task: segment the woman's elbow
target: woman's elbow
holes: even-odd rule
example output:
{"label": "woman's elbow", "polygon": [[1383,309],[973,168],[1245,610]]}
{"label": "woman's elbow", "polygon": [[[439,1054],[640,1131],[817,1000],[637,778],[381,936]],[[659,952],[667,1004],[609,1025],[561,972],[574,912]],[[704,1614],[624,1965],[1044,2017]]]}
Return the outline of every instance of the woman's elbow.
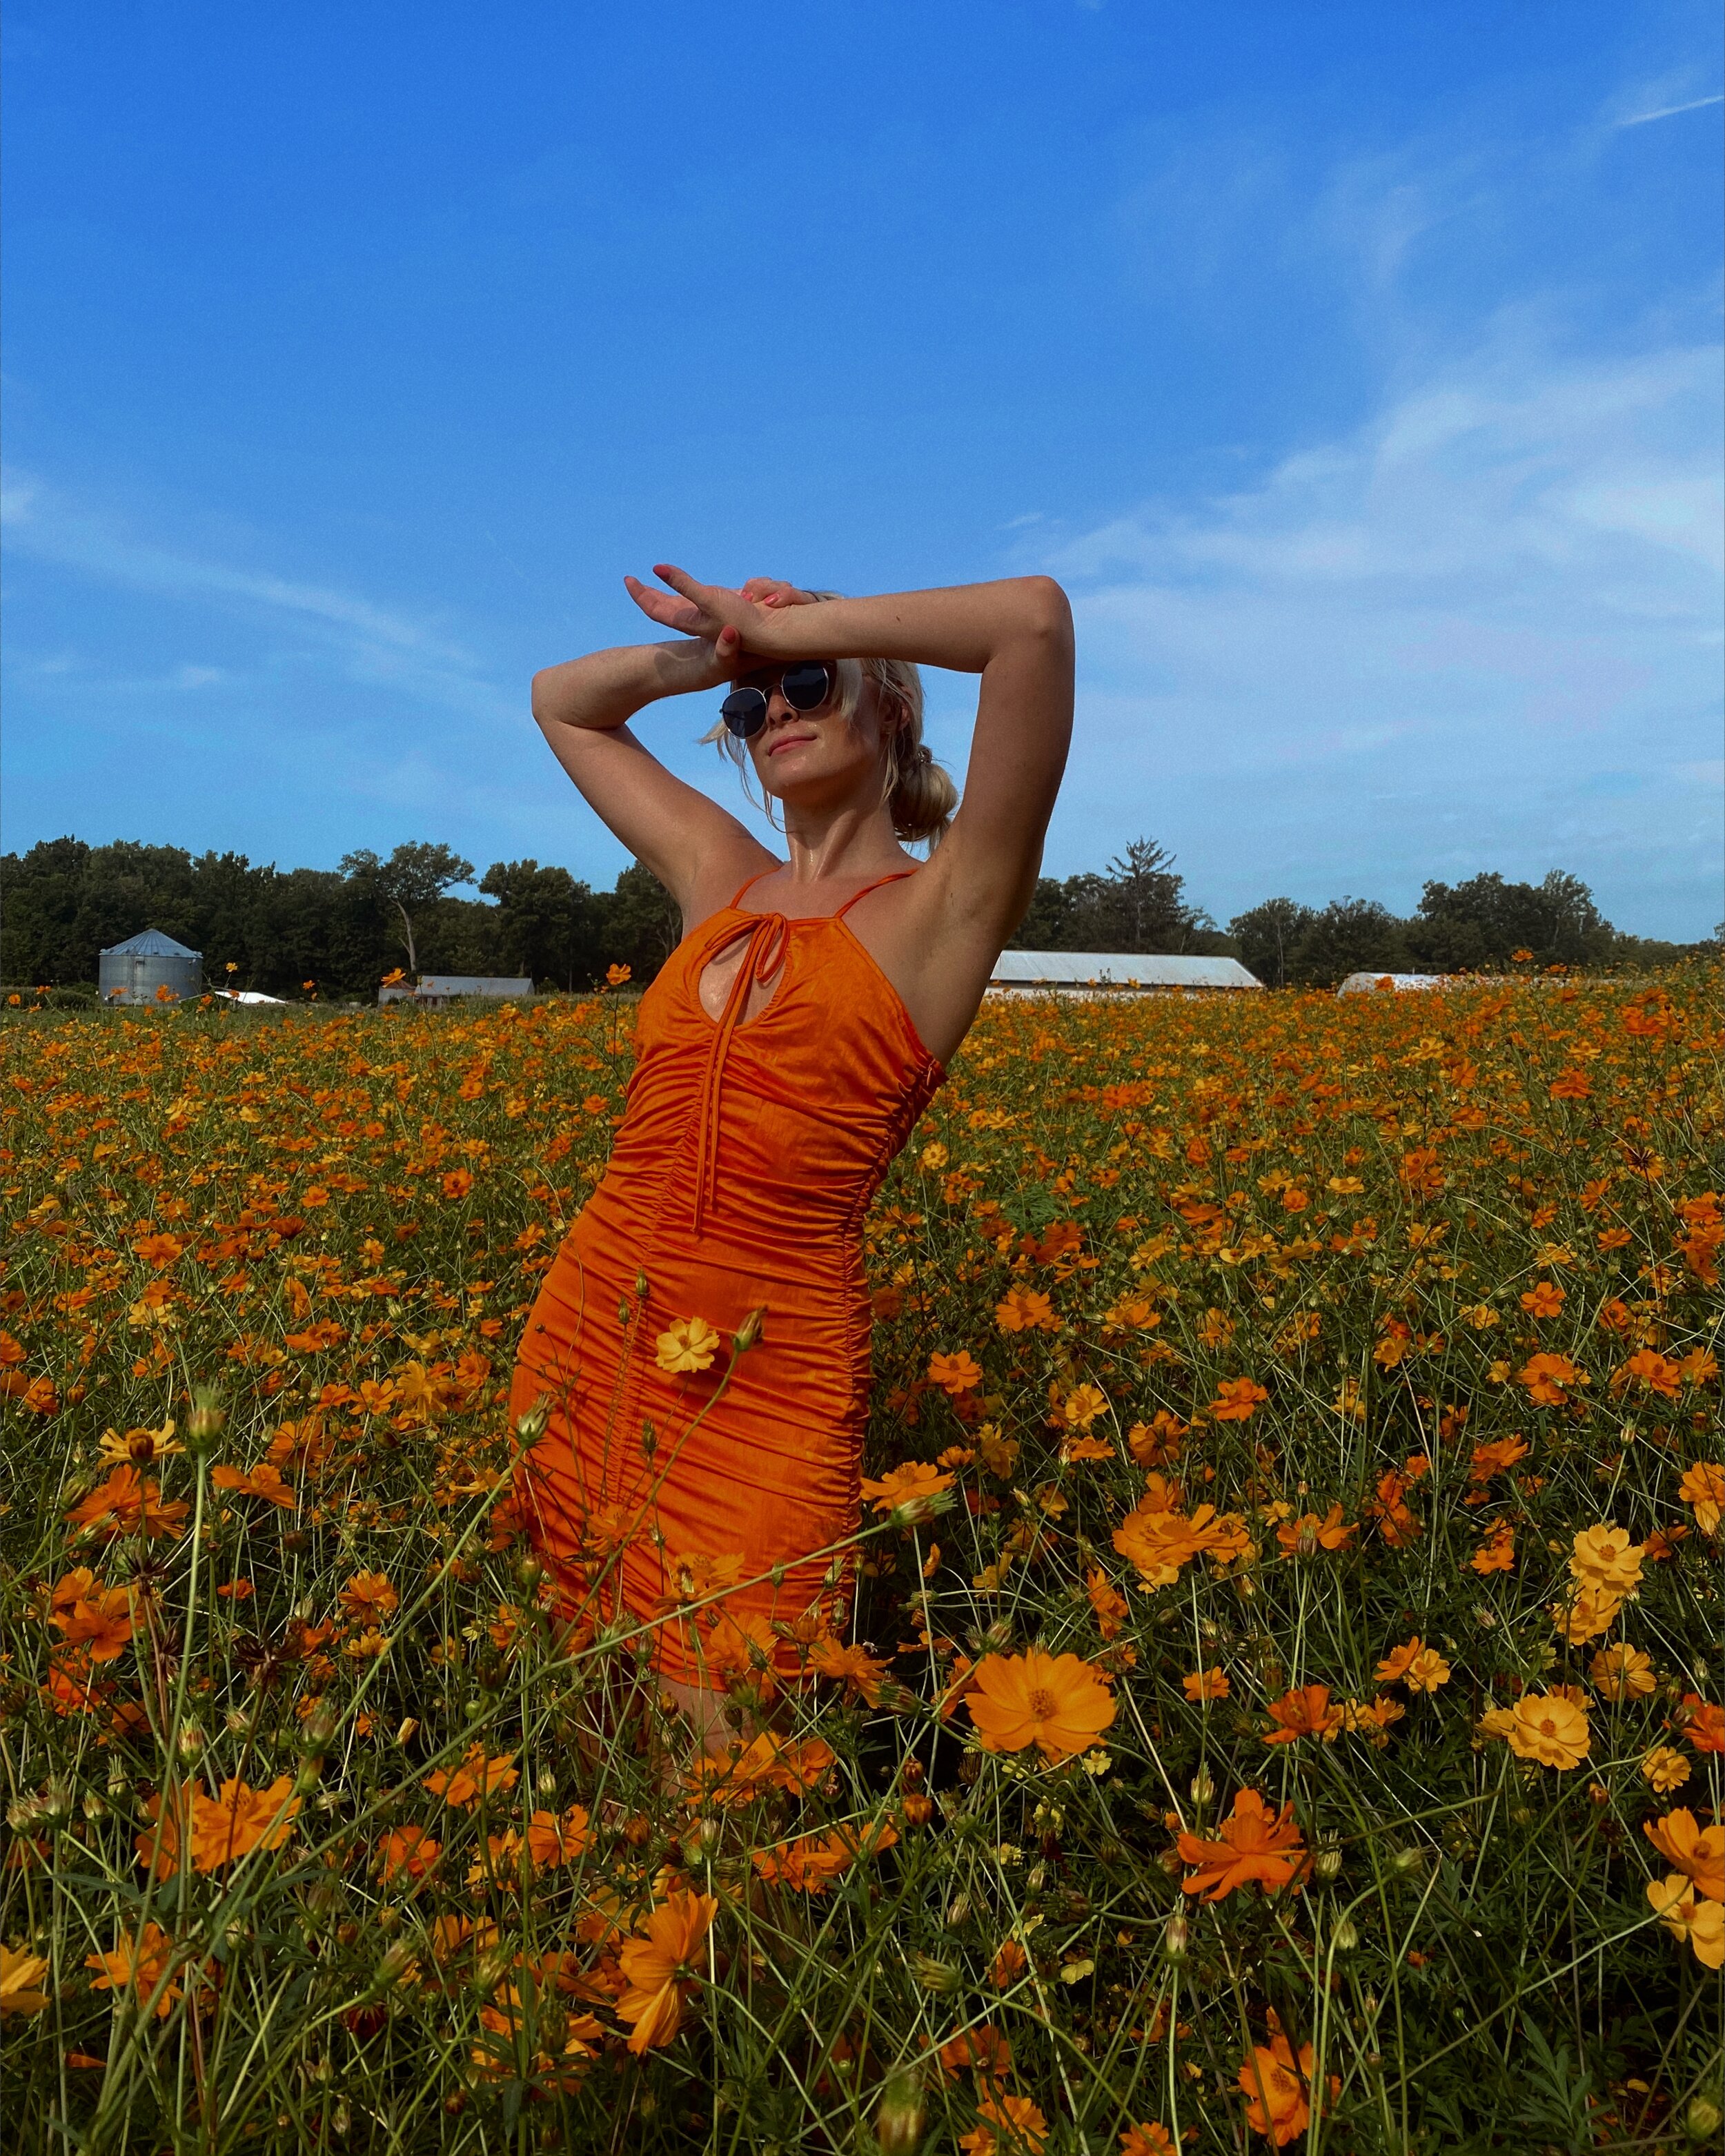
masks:
{"label": "woman's elbow", "polygon": [[1022,579],[1024,588],[1024,615],[1027,626],[1041,639],[1069,649],[1073,642],[1073,624],[1070,602],[1062,587],[1053,578],[1040,574]]}

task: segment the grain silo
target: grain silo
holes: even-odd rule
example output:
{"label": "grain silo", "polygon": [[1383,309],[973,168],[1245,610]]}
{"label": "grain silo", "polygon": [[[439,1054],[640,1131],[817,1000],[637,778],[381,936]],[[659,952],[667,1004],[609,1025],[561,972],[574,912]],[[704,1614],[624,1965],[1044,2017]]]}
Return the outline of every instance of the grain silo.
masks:
{"label": "grain silo", "polygon": [[149,1005],[198,997],[203,991],[202,953],[189,949],[157,929],[147,929],[100,953],[99,989],[103,1003],[126,1005]]}

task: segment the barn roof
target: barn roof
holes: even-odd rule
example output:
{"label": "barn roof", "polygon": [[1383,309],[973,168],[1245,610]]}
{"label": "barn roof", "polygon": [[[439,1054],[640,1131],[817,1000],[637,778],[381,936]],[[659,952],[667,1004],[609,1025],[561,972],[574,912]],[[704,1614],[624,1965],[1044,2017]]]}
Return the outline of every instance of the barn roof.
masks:
{"label": "barn roof", "polygon": [[1147,987],[1181,988],[1257,989],[1262,984],[1238,961],[1231,957],[1132,953],[1053,952],[1009,950],[1001,952],[991,976],[992,983],[1007,985]]}
{"label": "barn roof", "polygon": [[102,957],[126,956],[174,957],[187,958],[199,958],[202,954],[184,946],[159,930],[150,928],[102,951]]}

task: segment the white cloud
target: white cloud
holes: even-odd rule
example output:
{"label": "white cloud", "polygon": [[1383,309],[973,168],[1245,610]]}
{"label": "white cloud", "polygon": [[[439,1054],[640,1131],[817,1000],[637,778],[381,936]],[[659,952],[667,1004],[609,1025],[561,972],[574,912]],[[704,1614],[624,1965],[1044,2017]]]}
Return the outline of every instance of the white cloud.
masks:
{"label": "white cloud", "polygon": [[1716,93],[1712,95],[1637,113],[1615,121],[1614,125],[1619,128],[1634,127],[1725,103],[1725,93]]}
{"label": "white cloud", "polygon": [[[0,500],[6,544],[16,557],[42,560],[96,581],[256,619],[264,617],[335,654],[341,671],[352,681],[393,685],[474,718],[495,719],[513,708],[482,675],[475,655],[430,624],[331,588],[176,551],[131,532],[111,514],[80,504],[35,475],[9,477]],[[219,677],[210,669],[183,667],[175,680],[179,688],[203,685]]]}
{"label": "white cloud", "polygon": [[1722,514],[1717,444],[1718,350],[1677,348],[1586,364],[1533,351],[1511,329],[1492,347],[1405,392],[1355,434],[1289,457],[1251,489],[1176,512],[1152,507],[1077,539],[1045,563],[1074,589],[1081,653],[1080,741],[1055,832],[1081,839],[1085,860],[1144,828],[1204,865],[1195,894],[1224,915],[1278,888],[1312,899],[1368,888],[1394,903],[1410,904],[1423,878],[1490,867],[1534,875],[1556,861],[1596,880],[1603,901],[1644,932],[1698,934],[1713,920],[1718,818],[1696,776],[1717,742]]}

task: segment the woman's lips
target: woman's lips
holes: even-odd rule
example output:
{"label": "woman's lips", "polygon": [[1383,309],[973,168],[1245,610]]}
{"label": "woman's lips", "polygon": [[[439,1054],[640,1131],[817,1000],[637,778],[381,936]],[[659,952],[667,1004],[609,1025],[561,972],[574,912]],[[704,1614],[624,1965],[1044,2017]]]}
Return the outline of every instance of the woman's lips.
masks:
{"label": "woman's lips", "polygon": [[768,751],[768,759],[784,750],[814,741],[818,737],[811,734],[783,737],[773,744]]}

